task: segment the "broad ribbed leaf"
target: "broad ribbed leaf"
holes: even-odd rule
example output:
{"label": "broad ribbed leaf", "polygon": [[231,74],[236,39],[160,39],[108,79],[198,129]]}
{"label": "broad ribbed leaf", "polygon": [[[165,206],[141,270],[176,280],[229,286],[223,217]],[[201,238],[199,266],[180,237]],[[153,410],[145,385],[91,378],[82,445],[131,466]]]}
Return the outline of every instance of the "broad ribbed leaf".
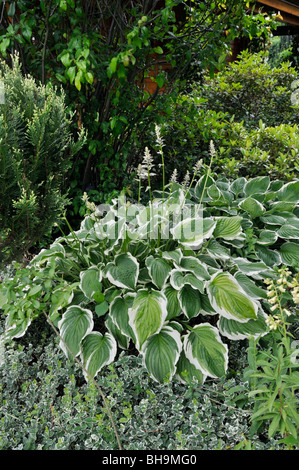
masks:
{"label": "broad ribbed leaf", "polygon": [[138,291],[131,307],[128,312],[129,314],[129,323],[135,335],[137,344],[136,345],[138,350],[150,336],[159,332],[167,316],[167,298],[163,293],[153,290],[149,291],[144,289]]}
{"label": "broad ribbed leaf", "polygon": [[234,320],[230,320],[221,316],[217,324],[217,325],[221,334],[232,340],[241,340],[249,338],[254,338],[256,339],[267,334],[269,330],[265,321],[267,317],[266,313],[259,307],[257,316],[257,320],[250,320],[246,323],[242,323]]}
{"label": "broad ribbed leaf", "polygon": [[237,282],[251,299],[267,299],[267,294],[266,290],[263,289],[256,285],[257,284],[244,274],[240,272],[237,272],[234,276]]}
{"label": "broad ribbed leaf", "polygon": [[[117,344],[113,336],[109,333],[105,333],[104,337],[100,332],[92,332],[85,337],[82,342],[81,355],[82,362],[89,375],[94,378],[102,368],[106,365],[110,364],[114,360],[117,350]],[[88,375],[84,372],[85,379],[88,380]]]}
{"label": "broad ribbed leaf", "polygon": [[256,241],[257,244],[266,246],[271,245],[275,243],[278,237],[277,233],[271,230],[262,230],[259,235],[259,237]]}
{"label": "broad ribbed leaf", "polygon": [[167,315],[166,320],[170,320],[180,315],[181,311],[182,311],[180,305],[178,298],[178,290],[174,289],[171,285],[167,284],[164,288],[162,292],[166,296],[167,300]]}
{"label": "broad ribbed leaf", "polygon": [[258,201],[251,197],[249,197],[240,202],[239,207],[249,214],[252,219],[259,217],[263,215],[265,211],[265,207]]}
{"label": "broad ribbed leaf", "polygon": [[160,289],[162,289],[168,278],[169,274],[171,270],[171,267],[164,258],[154,258],[153,256],[149,256],[146,260],[146,266],[148,269],[149,274],[154,284]]}
{"label": "broad ribbed leaf", "polygon": [[192,273],[186,272],[179,269],[173,269],[171,272],[170,279],[170,283],[173,288],[177,290],[180,290],[184,285],[188,284],[201,292],[205,291],[204,290],[204,281],[200,279],[199,279]]}
{"label": "broad ribbed leaf", "polygon": [[178,293],[178,299],[182,310],[186,316],[190,319],[200,314],[201,308],[201,296],[199,291],[193,288],[187,283]]}
{"label": "broad ribbed leaf", "polygon": [[[60,346],[62,350],[63,350],[67,357],[71,358],[72,357],[68,349],[69,348],[76,357],[79,354],[81,349],[81,342],[84,337],[92,331],[94,325],[92,312],[89,310],[76,305],[74,305],[67,308],[58,324],[59,331],[63,341],[60,341]],[[67,347],[63,344],[66,343]]]}
{"label": "broad ribbed leaf", "polygon": [[205,375],[213,377],[221,377],[225,375],[227,369],[228,359],[228,350],[226,345],[222,343],[218,329],[207,323],[203,323],[197,326],[196,326],[185,336],[184,343],[184,351],[187,359],[198,369]]}
{"label": "broad ribbed leaf", "polygon": [[90,268],[80,273],[80,284],[79,286],[82,291],[87,298],[91,300],[93,299],[93,295],[97,292],[101,292],[102,290],[102,286],[101,282],[102,276],[101,270],[97,267],[90,267]]}
{"label": "broad ribbed leaf", "polygon": [[160,332],[149,337],[142,347],[143,363],[153,379],[161,383],[171,380],[176,371],[176,364],[180,356],[182,345],[180,334],[177,330],[165,325]]}
{"label": "broad ribbed leaf", "polygon": [[117,326],[122,333],[127,336],[133,339],[135,338],[133,331],[129,323],[128,304],[124,298],[120,296],[116,296],[110,305],[109,311],[109,315],[113,321]]}
{"label": "broad ribbed leaf", "polygon": [[220,238],[228,240],[234,240],[242,231],[241,222],[243,217],[237,216],[226,217],[220,217],[216,219],[217,223],[213,235],[214,238]]}
{"label": "broad ribbed leaf", "polygon": [[221,272],[215,274],[207,284],[207,291],[212,307],[221,315],[229,319],[234,319],[241,322],[246,322],[250,319],[256,319],[257,315],[257,305],[247,296],[245,292],[234,278],[228,273]]}
{"label": "broad ribbed leaf", "polygon": [[210,276],[206,267],[200,260],[192,256],[185,256],[180,260],[179,267],[180,269],[184,271],[189,271],[193,273],[198,279],[205,280],[209,280]]}
{"label": "broad ribbed leaf", "polygon": [[247,182],[244,188],[244,191],[247,197],[248,196],[259,194],[265,194],[270,184],[270,178],[267,176],[259,176],[254,178]]}
{"label": "broad ribbed leaf", "polygon": [[281,201],[295,202],[294,203],[298,202],[299,196],[298,198],[299,190],[299,181],[294,181],[296,182],[290,182],[285,184],[278,192],[278,199]]}
{"label": "broad ribbed leaf", "polygon": [[250,276],[256,276],[258,277],[260,273],[265,272],[269,269],[267,265],[264,263],[260,261],[254,262],[252,262],[244,258],[233,258],[233,262],[237,265],[240,271]]}
{"label": "broad ribbed leaf", "polygon": [[283,263],[297,268],[299,267],[299,244],[298,244],[291,242],[286,242],[280,247],[280,251],[279,252]]}
{"label": "broad ribbed leaf", "polygon": [[264,246],[258,245],[256,245],[255,250],[257,255],[261,260],[263,262],[269,267],[272,267],[281,264],[281,258],[279,253],[275,250],[270,249]]}
{"label": "broad ribbed leaf", "polygon": [[299,228],[297,228],[291,225],[286,224],[281,226],[277,233],[279,237],[286,240],[291,239],[299,239]]}
{"label": "broad ribbed leaf", "polygon": [[203,384],[206,378],[206,375],[205,375],[198,369],[187,359],[185,354],[184,351],[182,351],[176,367],[177,367],[176,376],[178,379],[184,383],[193,383],[195,382],[199,384]]}
{"label": "broad ribbed leaf", "polygon": [[184,220],[180,222],[172,229],[171,229],[174,239],[178,240],[182,245],[191,248],[198,247],[202,244],[203,240],[209,238],[212,234],[216,223],[213,219],[209,218],[204,219],[200,217],[196,218],[189,218]]}
{"label": "broad ribbed leaf", "polygon": [[129,253],[124,254],[116,255],[114,263],[109,263],[106,265],[105,272],[108,278],[111,283],[118,287],[124,288],[135,289],[139,273],[139,265],[137,260]]}

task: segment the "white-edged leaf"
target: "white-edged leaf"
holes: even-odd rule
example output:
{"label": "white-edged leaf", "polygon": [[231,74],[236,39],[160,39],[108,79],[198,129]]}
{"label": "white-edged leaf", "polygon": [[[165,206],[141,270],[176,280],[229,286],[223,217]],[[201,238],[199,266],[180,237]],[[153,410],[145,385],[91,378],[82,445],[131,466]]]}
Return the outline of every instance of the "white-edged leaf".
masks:
{"label": "white-edged leaf", "polygon": [[64,258],[65,256],[65,249],[62,244],[58,243],[53,243],[49,249],[43,249],[35,256],[31,262],[33,264],[41,264],[48,261],[49,258],[54,257]]}
{"label": "white-edged leaf", "polygon": [[102,278],[102,272],[97,266],[93,266],[84,271],[81,271],[80,276],[80,282],[79,286],[84,294],[88,299],[93,300],[93,295],[97,292],[102,292],[102,286],[101,282]]}
{"label": "white-edged leaf", "polygon": [[115,324],[110,316],[109,315],[106,321],[105,320],[105,325],[116,341],[118,345],[121,349],[125,349],[125,350],[129,348],[130,339],[131,338],[123,334],[116,324]]}
{"label": "white-edged leaf", "polygon": [[92,331],[94,325],[92,312],[88,309],[85,309],[77,305],[72,305],[67,308],[58,324],[60,335],[62,339],[60,342],[60,346],[63,351],[68,358],[72,357],[68,349],[69,348],[76,357],[79,354],[81,349],[81,342],[84,337]]}
{"label": "white-edged leaf", "polygon": [[146,259],[145,263],[152,281],[155,285],[157,288],[162,289],[168,278],[169,274],[171,270],[171,267],[165,259],[161,258],[154,258],[153,256],[150,256]]}
{"label": "white-edged leaf", "polygon": [[132,329],[129,323],[128,304],[124,298],[120,296],[116,296],[110,304],[109,309],[109,316],[113,321],[122,333],[123,334],[135,340],[135,337]]}
{"label": "white-edged leaf", "polygon": [[200,314],[202,306],[201,303],[201,297],[200,292],[192,287],[188,284],[185,284],[179,292],[178,295],[178,299],[182,310],[189,320],[190,319]]}
{"label": "white-edged leaf", "polygon": [[[104,366],[110,364],[114,360],[117,350],[117,344],[114,338],[111,334],[107,332],[103,335],[99,332],[94,331],[85,336],[82,341],[81,352],[81,356],[82,362],[89,375],[94,378],[98,373]],[[87,381],[89,376],[84,372],[84,376]]]}
{"label": "white-edged leaf", "polygon": [[259,237],[256,241],[257,244],[267,246],[274,244],[276,242],[278,237],[277,232],[270,230],[262,230],[259,235]]}
{"label": "white-edged leaf", "polygon": [[255,284],[255,282],[253,281],[243,273],[239,272],[236,272],[234,276],[238,283],[250,298],[259,300],[260,299],[267,299],[267,294],[266,290],[263,289]]}
{"label": "white-edged leaf", "polygon": [[205,375],[212,377],[221,377],[225,375],[228,363],[228,348],[221,340],[218,329],[207,323],[203,323],[196,326],[185,336],[183,346],[186,358],[198,369]]}
{"label": "white-edged leaf", "polygon": [[230,217],[220,217],[216,219],[216,226],[212,236],[215,238],[221,238],[227,240],[234,240],[242,231],[241,223],[243,218],[239,216],[232,216]]}
{"label": "white-edged leaf", "polygon": [[298,194],[299,196],[299,181],[295,181],[294,183],[293,181],[283,185],[281,189],[278,192],[278,196],[279,201],[286,201],[290,202],[297,203],[299,199]]}
{"label": "white-edged leaf", "polygon": [[168,285],[165,285],[162,292],[166,296],[167,300],[167,315],[166,319],[167,321],[172,319],[178,316],[182,312],[178,298],[178,290],[174,289],[170,284],[166,284]]}
{"label": "white-edged leaf", "polygon": [[193,256],[183,256],[180,262],[177,266],[180,270],[185,271],[189,271],[193,273],[198,279],[203,280],[209,280],[210,276],[206,266],[198,259]]}
{"label": "white-edged leaf", "polygon": [[221,334],[226,337],[232,340],[241,340],[245,339],[252,338],[256,339],[265,335],[269,332],[268,326],[265,321],[267,319],[267,315],[260,306],[258,309],[257,320],[250,320],[246,323],[242,323],[235,320],[230,320],[224,317],[220,317],[217,325]]}
{"label": "white-edged leaf", "polygon": [[182,349],[182,344],[180,334],[177,330],[167,325],[162,328],[159,333],[153,335],[148,338],[142,347],[143,363],[153,379],[161,383],[171,380],[176,371],[176,364],[180,356]]}
{"label": "white-edged leaf", "polygon": [[248,196],[259,194],[265,194],[270,184],[270,180],[269,176],[259,176],[254,178],[253,178],[247,182],[244,188],[244,191],[247,197]]}
{"label": "white-edged leaf", "polygon": [[208,252],[210,256],[214,257],[216,259],[229,259],[230,257],[230,250],[226,247],[221,244],[216,240],[212,238],[209,242],[207,248],[207,252]]}
{"label": "white-edged leaf", "polygon": [[220,272],[213,275],[210,281],[208,281],[206,286],[210,302],[215,311],[226,318],[230,319],[234,319],[241,322],[246,322],[251,319],[256,319],[257,315],[257,304],[251,300],[236,280],[231,274],[224,272]]}
{"label": "white-edged leaf", "polygon": [[153,290],[141,289],[137,293],[132,306],[128,311],[129,317],[129,323],[134,333],[136,340],[136,346],[139,350],[143,344],[150,336],[159,332],[165,322],[167,315],[167,297],[161,292]]}
{"label": "white-edged leaf", "polygon": [[250,276],[254,276],[259,277],[260,272],[264,272],[268,271],[269,267],[264,263],[260,261],[256,261],[251,262],[245,258],[236,257],[238,258],[233,258],[232,260],[237,266],[240,271]]}
{"label": "white-edged leaf", "polygon": [[299,244],[298,244],[291,242],[286,242],[280,247],[280,251],[279,252],[283,263],[297,268],[299,267]]}
{"label": "white-edged leaf", "polygon": [[105,273],[110,282],[114,285],[118,287],[124,288],[135,289],[139,273],[139,264],[136,258],[129,253],[124,254],[120,254],[116,256],[113,263],[111,262],[106,265],[105,269]]}
{"label": "white-edged leaf", "polygon": [[265,212],[265,207],[258,201],[252,197],[248,197],[239,203],[239,207],[249,214],[252,219],[262,216]]}
{"label": "white-edged leaf", "polygon": [[264,262],[268,267],[272,267],[281,264],[281,258],[279,252],[275,250],[267,248],[266,246],[256,245],[255,249],[256,253],[263,263]]}
{"label": "white-edged leaf", "polygon": [[277,232],[277,235],[281,238],[286,240],[293,239],[299,239],[299,228],[297,228],[291,225],[287,224],[284,225],[283,224]]}
{"label": "white-edged leaf", "polygon": [[180,290],[184,285],[188,284],[201,292],[203,292],[204,288],[204,281],[200,279],[199,279],[192,273],[183,271],[180,269],[173,269],[170,274],[170,283],[173,288],[177,290]]}
{"label": "white-edged leaf", "polygon": [[177,250],[167,251],[163,252],[162,255],[163,258],[170,261],[174,261],[175,263],[179,264],[181,259],[183,255],[181,249],[175,249]]}
{"label": "white-edged leaf", "polygon": [[186,357],[185,352],[182,350],[180,357],[177,363],[177,367],[176,376],[177,379],[184,383],[193,383],[195,382],[199,384],[203,384],[207,376],[203,374],[201,370],[197,369]]}
{"label": "white-edged leaf", "polygon": [[174,239],[178,240],[183,246],[195,249],[198,247],[200,247],[204,239],[210,238],[212,234],[215,227],[216,223],[213,219],[209,218],[203,218],[200,217],[196,218],[189,218],[182,221],[177,224],[171,231],[173,235]]}

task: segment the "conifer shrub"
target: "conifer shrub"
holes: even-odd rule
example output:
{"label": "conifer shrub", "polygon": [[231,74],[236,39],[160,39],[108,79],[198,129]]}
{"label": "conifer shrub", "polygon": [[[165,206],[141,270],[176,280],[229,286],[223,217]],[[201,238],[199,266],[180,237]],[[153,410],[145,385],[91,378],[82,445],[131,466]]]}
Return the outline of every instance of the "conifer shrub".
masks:
{"label": "conifer shrub", "polygon": [[42,86],[31,77],[23,75],[17,54],[12,59],[12,68],[3,62],[0,63],[0,80],[2,92],[2,102],[0,109],[0,263],[19,258],[31,247],[49,233],[68,202],[63,187],[66,174],[72,164],[72,157],[80,150],[84,143],[84,131],[80,132],[78,139],[74,139],[71,132],[71,117],[67,112],[64,95],[51,85]]}

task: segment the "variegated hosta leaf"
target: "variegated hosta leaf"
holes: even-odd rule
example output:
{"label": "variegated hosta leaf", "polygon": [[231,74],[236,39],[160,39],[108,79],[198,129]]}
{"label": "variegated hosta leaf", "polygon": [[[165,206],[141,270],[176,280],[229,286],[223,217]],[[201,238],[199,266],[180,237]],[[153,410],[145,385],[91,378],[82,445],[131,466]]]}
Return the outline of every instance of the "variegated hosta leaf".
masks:
{"label": "variegated hosta leaf", "polygon": [[236,265],[240,271],[249,276],[260,278],[260,274],[263,272],[267,272],[269,268],[266,264],[260,261],[254,262],[248,261],[247,259],[243,258],[233,258],[232,260]]}
{"label": "variegated hosta leaf", "polygon": [[93,266],[80,273],[80,288],[84,294],[88,299],[93,300],[93,295],[97,292],[102,292],[102,283],[101,285],[102,274],[101,270],[97,266]]}
{"label": "variegated hosta leaf", "polygon": [[299,244],[298,244],[291,242],[286,242],[280,247],[280,251],[279,252],[283,263],[294,267],[299,267]]}
{"label": "variegated hosta leaf", "polygon": [[178,299],[182,310],[186,316],[190,319],[198,315],[201,311],[202,306],[201,303],[201,296],[199,291],[194,289],[188,284],[186,284],[181,289],[178,294]]}
{"label": "variegated hosta leaf", "polygon": [[149,256],[146,260],[146,266],[148,269],[149,274],[154,284],[160,289],[162,289],[168,278],[169,274],[171,270],[171,267],[164,258],[154,258],[153,256]]}
{"label": "variegated hosta leaf", "polygon": [[286,240],[293,239],[299,239],[299,228],[297,228],[291,225],[285,224],[284,226],[283,224],[277,232],[277,235],[281,238]]}
{"label": "variegated hosta leaf", "polygon": [[[81,357],[83,365],[86,370],[91,377],[95,377],[102,368],[106,365],[110,364],[114,360],[117,350],[117,344],[113,336],[109,333],[105,333],[104,337],[100,332],[94,331],[85,336],[82,341],[81,352]],[[85,379],[88,380],[88,375],[84,372]]]}
{"label": "variegated hosta leaf", "polygon": [[199,279],[192,273],[182,271],[179,269],[173,269],[171,272],[170,279],[170,283],[173,288],[177,290],[180,290],[184,285],[188,284],[201,292],[205,291],[204,290],[204,283],[205,282],[200,279]]}
{"label": "variegated hosta leaf", "polygon": [[237,282],[251,299],[257,299],[255,300],[263,299],[267,299],[267,291],[256,285],[257,284],[244,274],[240,272],[237,272],[234,276]]}
{"label": "variegated hosta leaf", "polygon": [[216,226],[212,236],[215,238],[221,238],[227,240],[234,240],[242,231],[241,223],[243,218],[239,216],[232,216],[230,217],[218,217],[216,220]]}
{"label": "variegated hosta leaf", "polygon": [[206,267],[201,261],[193,256],[183,256],[181,259],[179,264],[175,263],[180,270],[183,271],[189,271],[193,273],[198,279],[205,280],[209,280],[210,276]]}
{"label": "variegated hosta leaf", "polygon": [[281,264],[281,258],[279,252],[275,250],[267,248],[266,246],[262,246],[256,245],[255,249],[256,253],[261,260],[263,262],[269,267],[271,267],[276,266]]}
{"label": "variegated hosta leaf", "polygon": [[43,249],[33,258],[32,263],[33,264],[41,264],[46,262],[52,257],[64,258],[65,256],[65,249],[61,243],[53,243],[49,249]]}
{"label": "variegated hosta leaf", "polygon": [[239,203],[239,207],[249,214],[252,219],[262,216],[265,212],[266,210],[264,206],[258,201],[252,197],[248,197]]}
{"label": "variegated hosta leaf", "polygon": [[200,384],[203,384],[206,378],[206,376],[187,359],[185,354],[183,350],[182,351],[180,357],[177,363],[176,378],[177,378],[184,383],[192,383],[196,382]]}
{"label": "variegated hosta leaf", "polygon": [[230,258],[230,250],[226,247],[221,244],[216,240],[212,238],[212,240],[211,238],[207,247],[207,251],[209,255],[216,259],[220,259],[225,260]]}
{"label": "variegated hosta leaf", "polygon": [[269,330],[265,321],[268,315],[259,306],[258,311],[257,320],[250,320],[246,323],[242,323],[234,320],[230,320],[221,316],[217,324],[217,325],[221,334],[226,337],[232,340],[242,340],[248,338],[254,338],[256,339],[267,334]]}
{"label": "variegated hosta leaf", "polygon": [[279,201],[285,201],[297,203],[298,201],[299,185],[299,181],[294,181],[296,182],[290,182],[285,184],[278,192],[278,196]]}
{"label": "variegated hosta leaf", "polygon": [[265,194],[270,184],[270,178],[267,176],[259,176],[254,178],[253,178],[247,182],[244,188],[244,191],[247,197],[248,196],[259,194]]}
{"label": "variegated hosta leaf", "polygon": [[221,340],[218,329],[207,323],[203,323],[196,326],[184,337],[184,351],[187,359],[198,369],[205,375],[212,377],[222,377],[226,373],[228,362],[228,350],[226,345]]}
{"label": "variegated hosta leaf", "polygon": [[121,254],[116,256],[113,262],[108,263],[105,268],[105,273],[110,282],[114,285],[118,287],[124,288],[135,289],[139,273],[139,264],[135,257],[134,257],[129,253]]}
{"label": "variegated hosta leaf", "polygon": [[114,322],[110,316],[109,315],[106,321],[105,320],[105,325],[109,331],[115,339],[120,348],[125,349],[125,350],[129,348],[130,338],[122,333],[122,332]]}
{"label": "variegated hosta leaf", "polygon": [[161,383],[171,380],[176,371],[176,364],[180,356],[182,345],[180,334],[177,330],[172,328],[169,326],[164,326],[160,331],[160,332],[149,337],[142,347],[143,361],[144,365],[152,377],[157,381]]}
{"label": "variegated hosta leaf", "polygon": [[[81,349],[81,342],[84,337],[92,331],[94,325],[92,312],[89,310],[76,305],[74,305],[67,308],[58,324],[60,335],[63,341],[60,341],[60,346],[62,350],[63,350],[67,357],[71,358],[72,357],[68,349],[69,348],[76,357],[79,354]],[[65,345],[66,342],[67,348]]]}
{"label": "variegated hosta leaf", "polygon": [[132,329],[129,323],[128,304],[124,298],[120,296],[116,296],[111,303],[109,309],[109,315],[113,321],[117,326],[122,333],[127,336],[135,340],[135,337]]}
{"label": "variegated hosta leaf", "polygon": [[178,299],[178,290],[174,289],[170,284],[167,284],[164,288],[162,292],[166,296],[167,300],[167,315],[166,320],[170,320],[176,317],[180,314],[182,310]]}
{"label": "variegated hosta leaf", "polygon": [[162,257],[167,260],[172,261],[179,265],[180,261],[183,256],[183,254],[180,248],[175,250],[170,251],[166,251],[162,253]]}
{"label": "variegated hosta leaf", "polygon": [[228,273],[222,272],[214,274],[207,284],[207,291],[211,305],[220,315],[226,317],[224,318],[233,319],[242,322],[247,322],[248,320],[257,318],[257,304],[250,299],[233,276]]}
{"label": "variegated hosta leaf", "polygon": [[189,218],[182,221],[177,224],[171,231],[173,235],[174,239],[178,240],[183,246],[191,248],[196,249],[200,247],[204,239],[210,238],[212,234],[215,227],[216,223],[213,219],[209,218],[203,218],[200,217],[196,218]]}
{"label": "variegated hosta leaf", "polygon": [[136,346],[139,350],[143,344],[150,336],[159,332],[165,322],[167,315],[167,299],[165,295],[159,291],[142,289],[137,292],[137,293],[132,306],[129,310],[129,323],[134,333],[136,340]]}
{"label": "variegated hosta leaf", "polygon": [[257,244],[266,246],[271,245],[275,243],[278,237],[277,233],[275,231],[269,230],[262,230],[259,235],[259,237],[256,241]]}

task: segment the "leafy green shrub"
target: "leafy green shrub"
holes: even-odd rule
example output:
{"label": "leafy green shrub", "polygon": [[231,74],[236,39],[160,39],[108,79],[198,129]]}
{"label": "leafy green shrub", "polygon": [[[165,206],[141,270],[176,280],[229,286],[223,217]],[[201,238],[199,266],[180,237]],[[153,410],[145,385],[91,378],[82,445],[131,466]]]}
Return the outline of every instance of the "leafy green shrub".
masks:
{"label": "leafy green shrub", "polygon": [[[230,341],[266,335],[269,330],[267,319],[272,306],[268,301],[263,279],[273,277],[275,266],[286,265],[296,273],[299,267],[298,222],[298,198],[299,180],[284,185],[281,181],[270,182],[270,177],[259,177],[248,180],[241,178],[231,182],[224,178],[213,179],[209,167],[198,180],[199,164],[188,182],[188,174],[182,184],[175,183],[175,178],[155,197],[151,188],[154,169],[151,155],[146,148],[144,162],[139,168],[139,195],[145,177],[149,203],[145,206],[123,198],[113,201],[104,215],[85,198],[90,214],[83,221],[80,229],[56,240],[49,249],[41,251],[33,260],[27,269],[18,271],[14,278],[2,284],[0,292],[0,306],[6,316],[6,330],[3,339],[23,336],[32,321],[42,313],[46,313],[48,320],[58,328],[61,340],[60,345],[68,358],[80,356],[86,379],[96,376],[103,367],[114,361],[119,348],[141,356],[150,375],[161,383],[176,377],[184,381],[196,379],[202,384],[207,377],[224,377],[228,364],[228,345]],[[159,136],[163,181],[165,177],[162,142]],[[211,157],[216,156],[211,142]]]}
{"label": "leafy green shrub", "polygon": [[5,98],[4,103],[0,105],[0,217],[0,235],[1,261],[20,256],[45,235],[51,232],[53,225],[58,219],[67,202],[66,196],[62,194],[63,183],[67,171],[70,167],[73,155],[80,150],[84,142],[84,136],[82,132],[76,143],[71,134],[71,118],[68,117],[64,100],[64,94],[58,94],[57,90],[49,85],[44,87],[37,83],[29,76],[23,77],[18,56],[14,56],[12,69],[3,62],[0,63],[0,79],[4,88]]}
{"label": "leafy green shrub", "polygon": [[291,102],[291,85],[298,77],[297,70],[288,63],[282,63],[278,68],[271,68],[267,53],[263,52],[252,54],[245,50],[240,55],[237,61],[228,64],[225,70],[211,78],[207,77],[203,86],[198,88],[201,97],[207,100],[204,106],[206,109],[228,113],[230,117],[234,115],[236,122],[244,121],[244,125],[250,128],[255,127],[261,119],[267,126],[273,126],[298,122],[298,107],[294,109]]}

